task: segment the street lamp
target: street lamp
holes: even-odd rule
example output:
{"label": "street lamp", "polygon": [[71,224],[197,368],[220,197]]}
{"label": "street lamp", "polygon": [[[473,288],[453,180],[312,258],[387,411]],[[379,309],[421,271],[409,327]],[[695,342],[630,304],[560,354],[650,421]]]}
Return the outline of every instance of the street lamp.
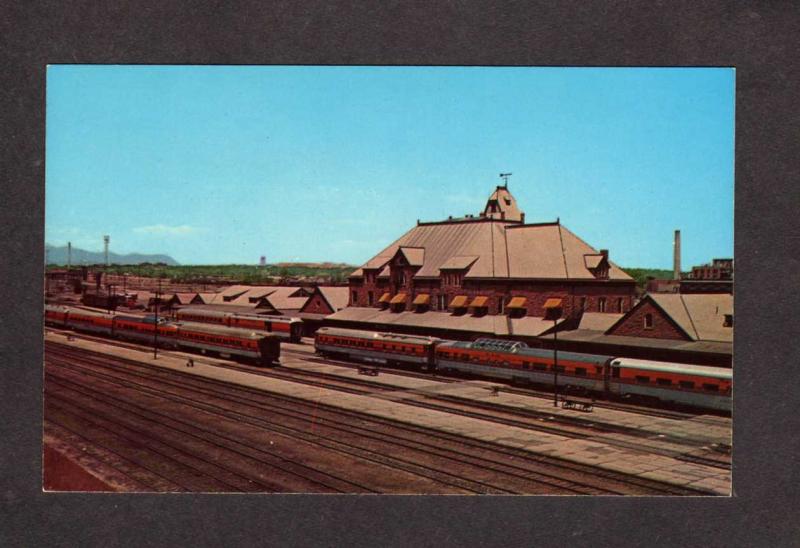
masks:
{"label": "street lamp", "polygon": [[554,322],[554,349],[554,363],[553,367],[554,375],[554,398],[553,403],[554,407],[558,407],[558,366],[557,343],[557,327],[558,319],[560,319],[562,310],[562,299],[558,298],[551,298],[546,300],[544,307],[547,316],[549,316]]}

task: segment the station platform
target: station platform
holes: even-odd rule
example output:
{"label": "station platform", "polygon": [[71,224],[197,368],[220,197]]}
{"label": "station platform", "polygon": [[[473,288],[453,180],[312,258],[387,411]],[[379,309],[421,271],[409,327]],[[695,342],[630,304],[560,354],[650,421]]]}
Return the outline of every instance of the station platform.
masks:
{"label": "station platform", "polygon": [[[66,334],[47,332],[44,339],[135,360],[186,373],[276,393],[492,443],[671,484],[701,489],[719,495],[731,495],[731,470],[681,458],[685,455],[704,456],[718,446],[730,446],[732,423],[730,418],[703,415],[690,417],[670,418],[606,408],[598,405],[591,414],[553,406],[552,399],[494,391],[495,383],[484,381],[443,382],[435,378],[416,378],[384,371],[368,380],[391,389],[374,394],[354,394],[216,366],[214,358],[171,351],[162,354],[155,361],[151,351],[124,348],[76,338],[68,342]],[[412,405],[413,400],[444,396],[464,401],[487,402],[494,406],[522,409],[541,415],[542,424],[557,427],[569,422],[590,425],[623,427],[637,432],[636,437],[624,432],[599,432],[596,436],[578,437],[534,430]],[[317,371],[345,378],[364,379],[356,369],[313,361],[313,346],[286,344],[281,360],[282,367]],[[191,356],[196,366],[188,369],[185,364]]]}

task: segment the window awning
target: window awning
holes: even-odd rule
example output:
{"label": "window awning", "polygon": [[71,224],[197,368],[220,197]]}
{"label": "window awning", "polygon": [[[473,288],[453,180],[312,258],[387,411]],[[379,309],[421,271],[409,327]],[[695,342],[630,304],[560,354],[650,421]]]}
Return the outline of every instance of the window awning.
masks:
{"label": "window awning", "polygon": [[511,309],[515,309],[525,308],[526,301],[526,297],[513,297],[506,307],[506,308]]}
{"label": "window awning", "polygon": [[468,297],[465,295],[461,295],[454,297],[450,304],[450,308],[461,308],[466,307]]}
{"label": "window awning", "polygon": [[430,301],[430,295],[428,294],[418,294],[416,298],[414,299],[413,304],[416,305],[428,305]]}
{"label": "window awning", "polygon": [[387,292],[383,294],[378,301],[380,303],[384,303],[389,302],[391,297],[389,292]]}
{"label": "window awning", "polygon": [[474,307],[487,307],[488,305],[488,297],[484,296],[476,296],[472,301],[469,306]]}
{"label": "window awning", "polygon": [[393,304],[404,303],[406,298],[406,294],[404,293],[399,293],[393,297],[390,302],[390,304]]}
{"label": "window awning", "polygon": [[562,299],[558,298],[548,298],[544,304],[542,308],[547,309],[561,308],[562,306]]}

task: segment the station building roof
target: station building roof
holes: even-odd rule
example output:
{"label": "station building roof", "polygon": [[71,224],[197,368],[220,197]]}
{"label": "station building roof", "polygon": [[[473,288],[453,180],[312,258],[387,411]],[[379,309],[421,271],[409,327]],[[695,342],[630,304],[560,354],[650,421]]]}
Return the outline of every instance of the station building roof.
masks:
{"label": "station building roof", "polygon": [[507,189],[500,187],[491,195],[484,214],[435,222],[421,222],[365,263],[349,276],[361,277],[367,269],[380,273],[397,254],[401,254],[410,266],[417,267],[414,278],[438,278],[443,270],[465,270],[465,278],[547,279],[554,280],[594,280],[599,278],[617,281],[633,282],[632,278],[609,260],[607,252],[596,250],[558,222],[528,224],[522,223],[523,215],[514,206],[506,205],[506,213],[491,211],[493,200],[505,205],[506,198],[511,196]]}
{"label": "station building roof", "polygon": [[518,335],[523,336],[537,336],[548,331],[554,327],[553,321],[535,317],[511,318],[501,315],[487,315],[483,316],[463,315],[453,315],[447,312],[428,312],[421,314],[412,311],[392,312],[374,308],[354,307],[347,307],[329,316],[328,319],[340,322],[383,324],[386,331],[390,331],[393,325],[445,330],[461,331],[498,336]]}

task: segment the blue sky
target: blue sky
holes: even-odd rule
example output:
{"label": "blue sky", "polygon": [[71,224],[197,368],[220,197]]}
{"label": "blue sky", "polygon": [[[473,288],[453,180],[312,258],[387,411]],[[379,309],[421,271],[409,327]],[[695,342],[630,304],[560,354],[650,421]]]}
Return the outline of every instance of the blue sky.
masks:
{"label": "blue sky", "polygon": [[100,251],[103,234],[110,234],[112,252],[167,253],[183,264],[257,263],[261,254],[269,261],[331,261],[361,264],[421,220],[436,220],[480,211],[502,172],[513,172],[509,186],[529,222],[560,221],[594,247],[610,249],[610,259],[623,266],[671,268],[673,230],[682,229],[683,268],[733,254],[734,69],[628,69],[437,67],[288,67],[100,66],[60,65],[47,68],[46,242]]}

